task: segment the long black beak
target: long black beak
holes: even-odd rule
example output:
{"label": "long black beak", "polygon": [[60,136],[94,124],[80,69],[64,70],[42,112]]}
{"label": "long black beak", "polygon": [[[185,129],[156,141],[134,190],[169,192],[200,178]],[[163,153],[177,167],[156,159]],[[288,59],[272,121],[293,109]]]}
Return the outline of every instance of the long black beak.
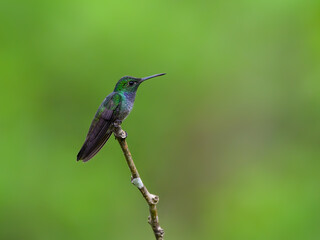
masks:
{"label": "long black beak", "polygon": [[161,74],[157,74],[143,78],[142,77],[140,82],[142,82],[149,79],[156,77],[165,75],[167,73],[159,73]]}

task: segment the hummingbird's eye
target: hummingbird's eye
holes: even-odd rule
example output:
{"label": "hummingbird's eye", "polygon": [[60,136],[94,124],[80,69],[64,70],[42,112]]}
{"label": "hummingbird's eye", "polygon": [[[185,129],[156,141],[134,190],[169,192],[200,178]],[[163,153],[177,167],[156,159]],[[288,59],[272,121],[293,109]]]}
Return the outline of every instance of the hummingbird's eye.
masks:
{"label": "hummingbird's eye", "polygon": [[136,83],[134,81],[129,81],[129,86],[132,86]]}

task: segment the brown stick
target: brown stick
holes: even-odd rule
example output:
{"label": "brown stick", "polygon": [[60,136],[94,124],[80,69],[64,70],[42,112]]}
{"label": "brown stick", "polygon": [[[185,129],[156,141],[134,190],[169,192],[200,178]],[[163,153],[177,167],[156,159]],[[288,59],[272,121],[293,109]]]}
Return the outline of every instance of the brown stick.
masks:
{"label": "brown stick", "polygon": [[141,179],[137,169],[132,158],[132,156],[129,150],[126,140],[127,135],[125,131],[123,131],[120,125],[115,125],[114,128],[114,134],[120,145],[123,152],[132,175],[131,177],[131,181],[139,190],[140,191],[147,202],[149,206],[150,217],[149,215],[148,220],[148,221],[152,228],[155,236],[157,240],[163,240],[164,238],[164,230],[160,227],[159,222],[158,214],[156,205],[159,201],[159,197],[150,193],[144,185]]}

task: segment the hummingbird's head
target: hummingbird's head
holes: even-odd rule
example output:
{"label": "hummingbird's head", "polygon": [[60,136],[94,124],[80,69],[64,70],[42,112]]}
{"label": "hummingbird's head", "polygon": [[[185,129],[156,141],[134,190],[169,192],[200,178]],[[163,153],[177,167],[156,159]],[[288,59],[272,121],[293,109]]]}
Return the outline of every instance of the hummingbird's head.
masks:
{"label": "hummingbird's head", "polygon": [[162,74],[158,74],[143,78],[137,78],[129,76],[125,76],[120,79],[117,83],[115,87],[114,92],[136,92],[140,84],[146,80],[152,78],[160,76],[165,75],[165,73],[160,73]]}

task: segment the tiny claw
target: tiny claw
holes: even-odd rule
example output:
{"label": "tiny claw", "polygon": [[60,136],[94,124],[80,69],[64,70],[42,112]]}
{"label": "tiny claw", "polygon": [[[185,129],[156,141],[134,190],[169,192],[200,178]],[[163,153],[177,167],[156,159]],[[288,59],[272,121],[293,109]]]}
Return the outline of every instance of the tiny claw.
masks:
{"label": "tiny claw", "polygon": [[114,126],[115,127],[119,127],[122,123],[122,121],[118,119],[116,120],[115,120],[113,124]]}

